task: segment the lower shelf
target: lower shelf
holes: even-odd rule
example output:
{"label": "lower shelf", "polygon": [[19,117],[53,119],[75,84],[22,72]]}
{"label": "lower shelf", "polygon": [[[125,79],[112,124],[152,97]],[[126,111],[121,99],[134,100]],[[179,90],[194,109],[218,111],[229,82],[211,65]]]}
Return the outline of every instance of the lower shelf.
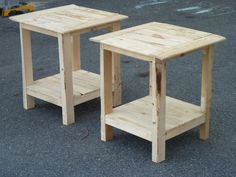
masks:
{"label": "lower shelf", "polygon": [[[112,113],[106,115],[105,122],[107,124],[125,131],[150,141],[152,141],[152,98],[149,96],[147,96],[142,98],[123,105],[118,107],[114,108]],[[166,116],[165,120],[166,124],[166,139],[169,139],[182,133],[204,123],[205,119],[203,114],[201,111],[200,107],[186,102],[169,97],[166,97]]]}
{"label": "lower shelf", "polygon": [[[87,101],[96,98],[100,96],[100,76],[97,74],[83,70],[73,71],[73,85],[74,101],[74,105],[76,105]],[[34,81],[35,82],[31,85],[27,87],[27,94],[51,103],[61,106],[61,85],[60,74],[58,74],[38,80]]]}

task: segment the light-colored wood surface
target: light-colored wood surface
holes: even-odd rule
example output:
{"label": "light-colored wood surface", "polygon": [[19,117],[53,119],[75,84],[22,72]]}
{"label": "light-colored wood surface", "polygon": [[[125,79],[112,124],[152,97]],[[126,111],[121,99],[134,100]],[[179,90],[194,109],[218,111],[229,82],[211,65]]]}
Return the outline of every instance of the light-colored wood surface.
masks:
{"label": "light-colored wood surface", "polygon": [[[212,85],[212,45],[225,39],[224,37],[218,35],[177,26],[161,23],[154,22],[146,24],[122,30],[91,38],[91,41],[99,42],[103,50],[121,54],[149,62],[149,66],[150,72],[149,77],[149,96],[144,97],[112,109],[110,104],[108,113],[104,112],[101,117],[103,126],[109,125],[150,141],[152,142],[152,160],[159,163],[165,159],[165,144],[167,140],[191,129],[200,126],[200,139],[207,139],[209,135],[209,126]],[[183,56],[198,50],[204,51],[202,71],[202,85],[201,106],[194,105],[177,99],[171,98],[166,96],[166,63],[169,59]],[[108,85],[104,81],[102,84],[103,89],[107,89],[111,87],[110,80]],[[108,93],[103,90],[101,97],[108,97]],[[105,72],[108,68],[100,68]],[[102,108],[106,103],[102,102]],[[106,62],[110,62],[108,58]],[[105,67],[112,67],[107,65]],[[103,127],[102,131],[105,132]]]}
{"label": "light-colored wood surface", "polygon": [[[150,141],[152,141],[152,126],[153,128],[152,119],[152,96],[147,96],[136,100],[113,109],[112,113],[106,115],[106,124],[107,124],[125,131]],[[165,134],[165,138],[166,140],[171,138],[193,128],[198,125],[202,124],[204,121],[204,115],[201,110],[200,106],[198,106],[179,100],[170,97],[166,97],[166,101]]]}
{"label": "light-colored wood surface", "polygon": [[111,140],[113,137],[112,131],[112,127],[106,124],[105,121],[105,115],[112,112],[112,103],[113,105],[112,96],[112,52],[105,50],[104,50],[102,45],[101,44],[100,51],[100,56],[101,84],[101,140],[106,141]]}
{"label": "light-colored wood surface", "polygon": [[[112,76],[113,92],[112,91],[113,97],[113,106],[115,107],[121,104],[122,100],[122,88],[120,72],[120,54],[115,52],[112,52]],[[109,29],[111,32],[120,30],[120,22],[116,22],[118,23],[114,23]]]}
{"label": "light-colored wood surface", "polygon": [[32,62],[32,58],[31,39],[31,34],[29,30],[23,29],[20,25],[20,30],[21,46],[22,64],[22,72],[23,90],[23,105],[25,109],[29,109],[35,107],[35,105],[34,98],[31,96],[27,94],[27,86],[32,84],[33,82],[33,77]]}
{"label": "light-colored wood surface", "polygon": [[152,68],[153,62],[149,62],[149,94],[151,97],[152,93]]}
{"label": "light-colored wood surface", "polygon": [[54,32],[63,34],[66,33],[82,30],[100,25],[122,20],[127,18],[127,16],[121,15],[117,13],[113,13],[94,9],[73,5],[69,5],[48,9],[34,12],[26,14],[10,17],[11,20],[22,23],[27,25],[36,27],[39,29],[46,30],[53,33]]}
{"label": "light-colored wood surface", "polygon": [[80,50],[80,35],[75,35],[73,36],[72,37],[72,43],[73,49],[72,53],[73,53],[72,65],[73,71],[75,71],[81,69],[81,65]]}
{"label": "light-colored wood surface", "polygon": [[[74,101],[73,105],[76,105],[87,101],[96,98],[100,96],[100,76],[97,74],[90,72],[82,70],[78,70],[74,72],[73,73],[73,96]],[[50,76],[33,82],[33,84],[27,87],[27,94],[31,95],[34,97],[41,99],[59,106],[62,106],[61,100],[62,96],[60,85],[61,83],[60,74],[55,74],[57,75]]]}
{"label": "light-colored wood surface", "polygon": [[[23,94],[24,108],[27,109],[34,107],[34,97],[44,100],[62,107],[63,119],[63,124],[67,125],[72,123],[75,121],[74,114],[74,105],[99,97],[100,86],[99,83],[100,79],[98,75],[91,73],[84,73],[85,71],[81,70],[80,47],[80,36],[82,33],[94,31],[102,28],[106,28],[110,31],[116,31],[120,29],[120,21],[129,17],[124,15],[78,6],[72,4],[30,13],[16,16],[9,18],[12,20],[20,23],[21,37],[22,62],[23,76]],[[32,31],[48,35],[58,38],[60,70],[60,74],[41,79],[34,82],[33,79],[31,45],[30,31]],[[121,104],[121,92],[120,65],[119,54],[113,52],[111,64],[113,64],[112,69],[113,91],[113,105],[116,106]],[[77,76],[82,76],[81,78],[77,78]]]}
{"label": "light-colored wood surface", "polygon": [[207,46],[224,40],[225,38],[221,36],[205,32],[163,23],[153,22],[147,24],[129,28],[120,31],[91,38],[90,40],[101,43],[111,48],[116,48],[122,54],[132,56],[137,58],[151,61],[155,58],[161,60],[165,60],[176,57],[184,55],[195,50],[203,48]]}
{"label": "light-colored wood surface", "polygon": [[213,46],[210,46],[203,51],[202,66],[202,72],[201,99],[201,107],[202,111],[204,114],[206,119],[204,124],[200,126],[200,138],[204,140],[206,140],[209,136],[210,122],[211,108],[212,90],[212,78],[213,60]]}
{"label": "light-colored wood surface", "polygon": [[159,62],[155,61],[153,62],[152,63],[151,73],[152,71],[151,77],[152,87],[151,91],[152,99],[152,147],[152,161],[156,162],[160,162],[164,160],[165,160],[165,124],[166,118],[165,120],[166,110],[166,63],[164,62]]}
{"label": "light-colored wood surface", "polygon": [[74,103],[73,94],[73,90],[72,71],[72,58],[73,54],[72,51],[73,47],[71,44],[71,36],[68,34],[59,34],[58,37],[59,54],[60,74],[60,83],[62,112],[63,119],[63,123],[64,125],[68,125],[75,122]]}

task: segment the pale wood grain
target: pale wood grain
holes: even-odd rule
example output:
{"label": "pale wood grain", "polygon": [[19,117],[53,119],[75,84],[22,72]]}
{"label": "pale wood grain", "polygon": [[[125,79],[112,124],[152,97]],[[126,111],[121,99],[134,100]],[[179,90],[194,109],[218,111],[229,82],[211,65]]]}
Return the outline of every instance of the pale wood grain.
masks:
{"label": "pale wood grain", "polygon": [[[74,105],[77,105],[84,102],[92,99],[97,98],[100,96],[100,76],[97,74],[83,70],[78,70],[73,72],[73,87]],[[56,75],[51,76],[38,80],[34,81],[31,85],[27,87],[27,94],[46,101],[55,104],[59,106],[62,106],[61,101],[61,92],[60,85],[61,81],[60,78],[60,74],[56,74]]]}
{"label": "pale wood grain", "polygon": [[79,70],[81,67],[80,51],[80,35],[73,35],[72,38],[73,54],[72,65],[73,71]]}
{"label": "pale wood grain", "polygon": [[209,47],[205,49],[203,53],[202,64],[202,73],[201,100],[201,107],[202,111],[204,114],[205,118],[205,122],[204,124],[200,126],[200,138],[204,140],[208,139],[209,137],[210,121],[211,109],[212,91],[212,78],[213,60],[213,46],[209,46]]}
{"label": "pale wood grain", "polygon": [[[122,101],[122,88],[120,74],[120,54],[115,52],[112,52],[112,75],[113,93],[113,105],[114,107],[120,105]],[[109,31],[113,32],[114,31],[119,31],[120,29],[120,22],[116,22],[118,23],[113,23],[113,24],[109,29]]]}
{"label": "pale wood grain", "polygon": [[161,23],[153,22],[142,25],[125,29],[120,31],[91,38],[90,40],[101,43],[115,49],[117,51],[122,54],[134,57],[145,60],[151,61],[153,57],[159,60],[168,60],[177,57],[185,55],[195,50],[201,49],[209,45],[217,43],[221,41],[225,40],[225,38],[221,36],[205,32],[195,30],[187,28]]}
{"label": "pale wood grain", "polygon": [[164,62],[158,62],[154,61],[153,63],[152,61],[152,67],[151,71],[152,73],[152,80],[151,78],[152,86],[152,137],[152,161],[156,162],[160,162],[164,160],[165,160],[165,137],[166,107],[166,63]]}
{"label": "pale wood grain", "polygon": [[58,35],[59,56],[60,70],[60,77],[61,97],[62,112],[63,118],[63,124],[66,125],[70,124],[75,122],[74,107],[73,89],[72,72],[72,55],[71,50],[72,52],[72,47],[71,36],[67,34],[63,35]]}
{"label": "pale wood grain", "polygon": [[104,50],[103,46],[101,46],[100,49],[100,59],[101,83],[101,140],[106,141],[111,140],[113,137],[112,128],[111,126],[106,124],[105,117],[105,115],[111,113],[112,111],[112,54],[110,51]]}
{"label": "pale wood grain", "polygon": [[31,85],[33,82],[32,56],[31,41],[31,35],[30,31],[27,30],[22,28],[22,26],[20,26],[20,30],[21,46],[22,65],[22,72],[23,90],[23,105],[25,109],[29,109],[35,107],[35,105],[34,98],[31,96],[27,94],[27,86]]}
{"label": "pale wood grain", "polygon": [[[117,107],[112,110],[112,113],[106,115],[106,124],[107,124],[120,129],[128,132],[135,135],[147,140],[152,141],[152,125],[153,127],[152,120],[152,96],[147,96],[142,98],[141,98],[126,104]],[[171,138],[195,127],[202,124],[204,121],[204,115],[201,110],[200,106],[198,106],[176,99],[166,96],[166,105],[165,128],[165,138],[166,140]],[[184,128],[184,131],[181,129]]]}
{"label": "pale wood grain", "polygon": [[88,8],[79,6],[73,5],[69,5],[48,9],[21,15],[10,17],[11,20],[18,22],[44,30],[44,32],[51,31],[62,34],[82,30],[88,28],[95,27],[99,25],[105,24],[122,20],[127,18],[127,16],[118,14],[119,13],[114,13]]}

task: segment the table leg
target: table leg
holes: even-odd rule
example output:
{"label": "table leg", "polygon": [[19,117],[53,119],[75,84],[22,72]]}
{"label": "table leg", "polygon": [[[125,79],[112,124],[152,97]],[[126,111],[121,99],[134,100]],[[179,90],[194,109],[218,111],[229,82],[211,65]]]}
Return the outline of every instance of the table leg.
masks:
{"label": "table leg", "polygon": [[204,54],[202,61],[202,77],[201,96],[201,108],[205,115],[205,122],[204,124],[200,126],[200,139],[206,140],[209,136],[210,118],[211,105],[212,93],[212,76],[213,58],[213,46],[209,46],[206,50],[205,48],[203,55]]}
{"label": "table leg", "polygon": [[23,90],[23,105],[25,109],[29,109],[35,107],[35,104],[34,97],[27,95],[27,86],[33,84],[33,73],[32,58],[31,39],[31,33],[30,31],[25,29],[20,26],[20,30],[21,46],[22,64],[22,72]]}
{"label": "table leg", "polygon": [[151,97],[152,93],[152,62],[150,62],[149,65],[149,94]]}
{"label": "table leg", "polygon": [[[114,107],[120,105],[122,101],[122,88],[120,74],[120,54],[113,52],[112,55],[112,64],[113,62],[112,69],[112,74],[113,92],[113,105]],[[117,22],[113,24],[112,25],[109,29],[111,32],[120,30],[120,22]]]}
{"label": "table leg", "polygon": [[72,65],[73,71],[79,70],[81,67],[80,52],[80,35],[73,35],[72,37],[73,53]]}
{"label": "table leg", "polygon": [[63,119],[63,124],[66,125],[70,124],[75,122],[74,111],[74,105],[73,90],[72,71],[72,47],[71,36],[68,34],[59,34],[58,36],[59,54],[60,68],[61,88],[61,100]]}
{"label": "table leg", "polygon": [[110,140],[112,139],[113,135],[112,131],[112,127],[108,125],[106,125],[105,120],[105,115],[112,112],[112,52],[105,50],[104,50],[102,45],[101,44],[100,53],[100,59],[101,83],[101,127],[101,140],[105,141]]}
{"label": "table leg", "polygon": [[152,161],[156,162],[160,162],[164,160],[165,160],[165,120],[166,92],[166,64],[165,62],[157,61],[153,61],[152,64],[152,70],[151,68],[152,74],[151,73],[152,79],[152,93],[151,95],[153,99],[153,106],[152,111],[153,109],[152,120],[153,127],[152,132]]}

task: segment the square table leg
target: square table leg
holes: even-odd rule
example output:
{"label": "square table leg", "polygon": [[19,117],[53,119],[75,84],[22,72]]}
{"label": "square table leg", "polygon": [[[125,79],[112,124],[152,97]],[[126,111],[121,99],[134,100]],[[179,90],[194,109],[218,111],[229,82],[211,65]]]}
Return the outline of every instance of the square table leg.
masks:
{"label": "square table leg", "polygon": [[[113,106],[115,107],[121,104],[122,102],[122,87],[120,75],[120,54],[113,52],[112,53],[112,63],[113,61],[112,70],[112,74],[113,92]],[[109,31],[113,32],[116,31],[120,30],[120,22],[115,22],[117,23],[113,23],[111,27],[110,26]]]}
{"label": "square table leg", "polygon": [[72,65],[73,71],[79,70],[81,67],[80,51],[80,35],[73,35],[72,37],[73,53]]}
{"label": "square table leg", "polygon": [[152,93],[152,62],[149,62],[149,94],[151,97]]}
{"label": "square table leg", "polygon": [[113,138],[112,127],[108,125],[106,125],[105,120],[105,115],[112,112],[112,52],[105,50],[104,50],[102,45],[101,44],[100,53],[100,64],[101,70],[100,68],[101,74],[101,98],[101,140],[104,141],[110,140]]}
{"label": "square table leg", "polygon": [[72,42],[71,35],[67,34],[58,34],[59,55],[60,67],[61,90],[61,102],[63,118],[63,124],[66,125],[70,124],[75,122],[74,109],[74,101],[73,90],[72,71]]}
{"label": "square table leg", "polygon": [[165,160],[165,121],[166,101],[166,63],[161,61],[153,61],[152,64],[151,72],[152,72],[151,76],[152,84],[152,91],[151,95],[153,100],[152,109],[152,139],[152,161],[156,162],[160,162],[164,160]]}
{"label": "square table leg", "polygon": [[212,76],[213,58],[213,46],[209,46],[204,50],[203,55],[204,55],[202,61],[202,77],[201,96],[201,108],[205,115],[205,122],[204,124],[200,126],[200,139],[206,140],[209,136],[210,118],[211,105],[212,93]]}
{"label": "square table leg", "polygon": [[31,32],[21,27],[21,24],[20,26],[20,30],[21,46],[22,64],[22,72],[23,90],[23,105],[25,109],[29,109],[35,107],[35,101],[34,97],[27,95],[27,86],[33,84],[33,73],[32,58],[31,39]]}

